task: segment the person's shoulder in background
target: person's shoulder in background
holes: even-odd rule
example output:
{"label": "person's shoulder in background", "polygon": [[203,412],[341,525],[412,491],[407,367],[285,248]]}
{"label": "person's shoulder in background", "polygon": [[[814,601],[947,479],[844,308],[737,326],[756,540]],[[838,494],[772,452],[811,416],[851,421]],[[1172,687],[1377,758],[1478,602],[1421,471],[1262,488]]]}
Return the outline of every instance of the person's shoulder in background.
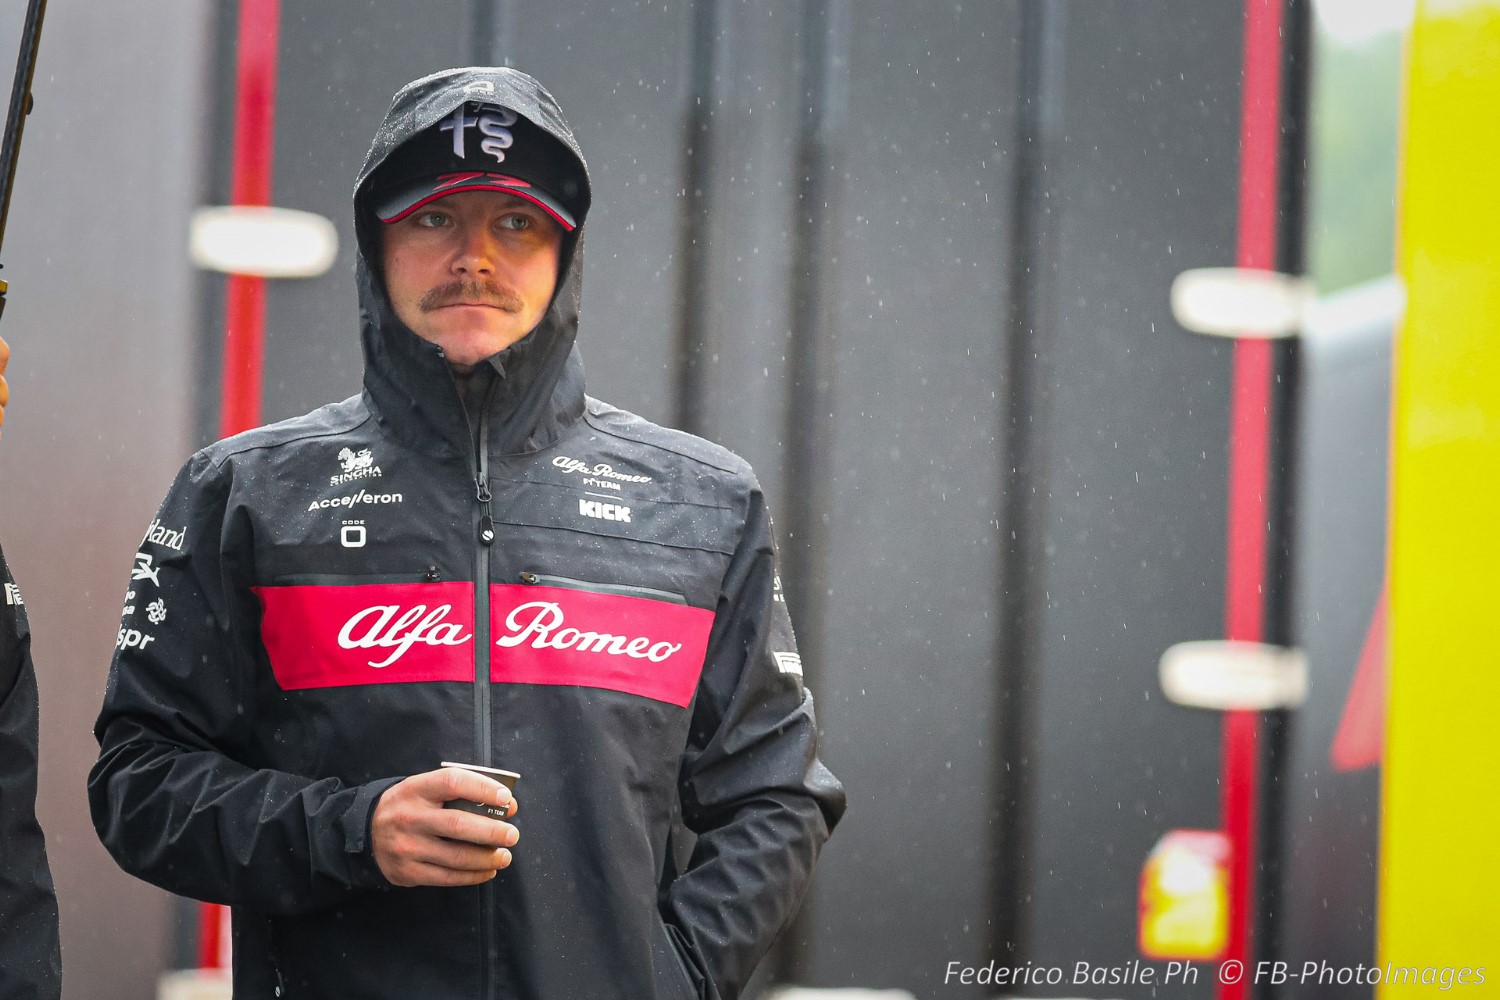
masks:
{"label": "person's shoulder in background", "polygon": [[10,354],[10,349],[4,338],[0,336],[0,435],[3,435],[4,412],[9,400],[9,391],[8,384],[4,376],[5,371],[8,365]]}

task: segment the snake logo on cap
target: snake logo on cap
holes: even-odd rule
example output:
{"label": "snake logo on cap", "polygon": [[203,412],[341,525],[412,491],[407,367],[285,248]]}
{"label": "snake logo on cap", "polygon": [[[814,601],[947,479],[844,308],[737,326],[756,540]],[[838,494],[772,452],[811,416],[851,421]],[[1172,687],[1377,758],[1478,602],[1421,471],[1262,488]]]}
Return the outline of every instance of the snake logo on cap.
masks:
{"label": "snake logo on cap", "polygon": [[519,115],[510,109],[489,105],[481,105],[477,113],[469,113],[466,105],[458,107],[449,118],[443,120],[438,126],[441,131],[453,132],[453,154],[460,159],[466,158],[466,138],[468,129],[475,126],[485,138],[480,143],[481,151],[495,159],[497,163],[505,161],[505,150],[512,146],[514,137],[510,127],[516,124]]}

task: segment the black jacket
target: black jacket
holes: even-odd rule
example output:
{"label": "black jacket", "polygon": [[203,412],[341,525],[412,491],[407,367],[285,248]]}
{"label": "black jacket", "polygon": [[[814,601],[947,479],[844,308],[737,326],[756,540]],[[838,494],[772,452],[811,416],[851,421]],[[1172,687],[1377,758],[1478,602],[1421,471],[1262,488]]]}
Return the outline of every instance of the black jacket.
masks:
{"label": "black jacket", "polygon": [[[587,398],[575,348],[583,227],[565,241],[559,290],[538,328],[489,362],[496,373],[473,428],[443,356],[397,320],[368,261],[378,232],[365,203],[369,175],[398,143],[445,117],[478,89],[578,149],[552,98],[529,77],[507,69],[437,73],[402,90],[381,126],[355,189],[365,386],[361,396],[219,442],[194,456],[180,473],[139,550],[97,734],[102,749],[89,783],[94,822],[103,841],[125,870],[180,894],[234,906],[235,995],[300,997],[733,998],[798,905],[819,849],[843,810],[843,790],[817,759],[815,718],[777,581],[769,515],[751,469],[729,451]],[[512,865],[480,888],[390,888],[371,857],[368,829],[378,795],[403,776],[433,769],[447,759],[518,770],[523,836]],[[697,836],[680,874],[686,830]]]}
{"label": "black jacket", "polygon": [[60,959],[57,903],[41,831],[35,816],[38,752],[38,692],[30,655],[30,634],[23,600],[0,551],[0,691],[0,1000],[56,1000],[60,995]]}

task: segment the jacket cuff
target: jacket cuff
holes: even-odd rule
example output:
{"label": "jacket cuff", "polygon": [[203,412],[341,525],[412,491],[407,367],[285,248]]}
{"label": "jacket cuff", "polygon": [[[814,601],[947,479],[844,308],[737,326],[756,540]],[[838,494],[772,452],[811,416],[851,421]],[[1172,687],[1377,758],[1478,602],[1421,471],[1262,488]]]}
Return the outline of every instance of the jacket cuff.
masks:
{"label": "jacket cuff", "polygon": [[384,876],[374,858],[371,831],[373,815],[380,798],[386,790],[403,780],[402,776],[376,780],[357,787],[354,800],[345,814],[344,825],[344,849],[349,865],[349,882],[352,888],[389,888],[391,884]]}

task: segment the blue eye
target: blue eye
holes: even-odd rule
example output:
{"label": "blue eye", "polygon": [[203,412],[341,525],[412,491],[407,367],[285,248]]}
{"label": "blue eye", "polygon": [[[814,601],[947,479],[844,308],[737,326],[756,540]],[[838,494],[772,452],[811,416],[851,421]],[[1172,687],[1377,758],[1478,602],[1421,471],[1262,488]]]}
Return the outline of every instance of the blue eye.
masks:
{"label": "blue eye", "polygon": [[510,214],[503,217],[501,221],[502,227],[513,230],[518,231],[524,230],[532,226],[532,221],[528,216],[521,214]]}
{"label": "blue eye", "polygon": [[448,217],[445,213],[433,210],[423,212],[418,215],[415,220],[418,225],[426,227],[439,227],[447,223]]}

